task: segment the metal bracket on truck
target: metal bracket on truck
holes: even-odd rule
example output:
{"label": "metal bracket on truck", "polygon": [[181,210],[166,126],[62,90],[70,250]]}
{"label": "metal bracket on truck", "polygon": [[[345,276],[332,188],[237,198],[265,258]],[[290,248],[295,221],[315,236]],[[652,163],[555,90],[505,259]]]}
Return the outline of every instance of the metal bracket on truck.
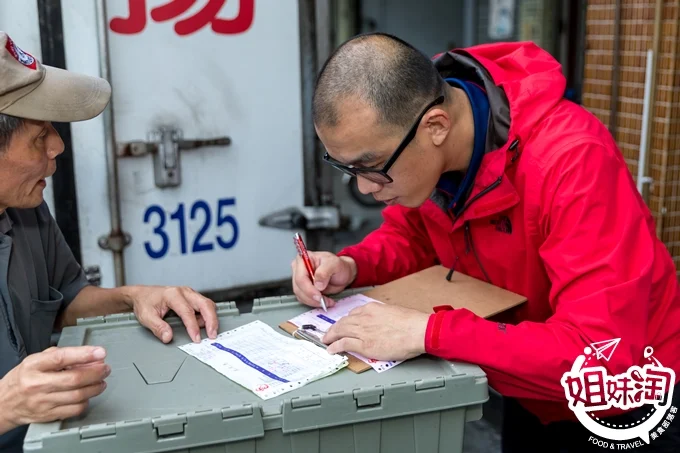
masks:
{"label": "metal bracket on truck", "polygon": [[341,225],[341,218],[339,210],[336,206],[321,206],[319,207],[291,207],[266,215],[259,220],[259,225],[267,227],[292,230],[295,229],[314,230],[325,229],[339,229]]}
{"label": "metal bracket on truck", "polygon": [[118,157],[137,157],[152,153],[154,164],[155,185],[160,188],[178,187],[181,183],[180,151],[186,151],[206,147],[227,146],[231,145],[231,138],[226,136],[212,139],[202,139],[184,140],[182,130],[172,127],[164,126],[149,133],[149,142],[139,141],[118,144],[117,151]]}

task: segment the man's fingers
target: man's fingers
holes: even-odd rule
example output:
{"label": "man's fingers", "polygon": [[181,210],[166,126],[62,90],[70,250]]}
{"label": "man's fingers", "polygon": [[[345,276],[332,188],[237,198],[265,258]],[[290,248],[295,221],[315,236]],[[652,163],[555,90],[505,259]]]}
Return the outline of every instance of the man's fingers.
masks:
{"label": "man's fingers", "polygon": [[72,390],[59,392],[55,392],[50,395],[53,403],[58,406],[69,405],[88,402],[92,398],[102,393],[106,388],[106,382],[101,381],[85,387]]}
{"label": "man's fingers", "polygon": [[338,340],[334,342],[328,346],[327,351],[330,354],[335,354],[343,352],[354,352],[360,354],[365,355],[363,349],[363,344],[362,340],[355,338],[346,337]]}
{"label": "man's fingers", "polygon": [[331,278],[338,270],[338,260],[332,259],[322,259],[314,274],[314,285],[317,290],[322,291],[326,289]]}
{"label": "man's fingers", "polygon": [[78,347],[70,347],[50,348],[40,353],[29,356],[27,365],[35,368],[41,371],[57,371],[65,368],[103,360],[106,356],[106,352],[102,347],[86,346],[80,346]]}
{"label": "man's fingers", "polygon": [[322,341],[326,344],[330,344],[344,338],[350,337],[351,338],[360,338],[361,328],[349,318],[346,317],[341,319],[329,329],[324,336]]}
{"label": "man's fingers", "polygon": [[204,325],[209,338],[213,339],[217,336],[218,324],[218,320],[216,312],[216,306],[214,302],[192,290],[185,290],[184,294],[187,299],[194,309],[200,313],[204,321]]}
{"label": "man's fingers", "polygon": [[[172,309],[182,320],[188,333],[190,338],[196,343],[200,342],[200,329],[197,322],[195,312],[188,301],[184,297],[181,293],[177,293],[177,297],[168,300],[167,303],[168,307]],[[201,313],[204,317],[205,314]]]}
{"label": "man's fingers", "polygon": [[65,370],[50,376],[50,382],[48,385],[56,392],[63,392],[85,388],[100,383],[110,375],[111,370],[109,366],[103,363],[98,365],[93,365],[88,367],[74,368],[69,370]]}
{"label": "man's fingers", "polygon": [[172,329],[168,323],[164,321],[157,311],[152,308],[144,308],[138,315],[139,322],[150,330],[151,330],[154,335],[164,343],[167,343],[171,341],[173,337]]}
{"label": "man's fingers", "polygon": [[58,420],[63,420],[75,417],[81,414],[86,410],[88,406],[88,402],[82,402],[77,404],[71,404],[63,406],[59,406],[54,409],[48,413],[43,415],[38,421],[41,422],[50,422]]}
{"label": "man's fingers", "polygon": [[66,370],[74,369],[87,368],[92,366],[96,366],[102,364],[104,364],[104,360],[99,360],[101,361],[95,361],[83,364],[79,364],[71,366],[64,368]]}
{"label": "man's fingers", "polygon": [[321,292],[315,288],[307,272],[302,259],[298,257],[293,263],[293,288],[294,292],[300,301],[306,305],[319,308]]}

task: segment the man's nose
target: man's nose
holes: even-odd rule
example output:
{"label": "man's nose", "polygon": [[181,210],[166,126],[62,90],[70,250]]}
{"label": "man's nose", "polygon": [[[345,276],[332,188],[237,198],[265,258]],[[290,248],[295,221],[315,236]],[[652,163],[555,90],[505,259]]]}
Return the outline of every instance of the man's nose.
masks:
{"label": "man's nose", "polygon": [[381,189],[382,185],[378,183],[369,180],[365,178],[358,174],[357,179],[357,186],[359,190],[362,194],[367,195],[377,192]]}
{"label": "man's nose", "polygon": [[65,149],[64,143],[60,136],[54,127],[50,124],[50,132],[47,138],[47,154],[49,159],[56,159],[56,157],[63,153]]}

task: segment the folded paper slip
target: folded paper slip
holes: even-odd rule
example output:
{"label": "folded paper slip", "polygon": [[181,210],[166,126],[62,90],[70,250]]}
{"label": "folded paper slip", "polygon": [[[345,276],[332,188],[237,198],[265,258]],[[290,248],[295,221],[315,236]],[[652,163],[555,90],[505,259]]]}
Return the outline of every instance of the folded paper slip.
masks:
{"label": "folded paper slip", "polygon": [[[458,272],[453,273],[450,282],[445,278],[450,270],[442,266],[437,265],[393,281],[386,284],[365,290],[361,294],[366,297],[388,304],[392,304],[432,314],[434,307],[448,305],[455,309],[464,308],[469,310],[479,316],[487,319],[498,314],[505,312],[526,302],[525,297]],[[372,369],[370,365],[348,353],[348,368],[357,373]],[[301,327],[288,320],[278,326],[292,335]]]}
{"label": "folded paper slip", "polygon": [[222,333],[215,340],[205,339],[198,343],[189,343],[178,348],[193,356],[233,381],[266,400],[301,387],[308,383],[330,375],[347,366],[349,361],[342,355],[329,355],[325,349],[306,341],[301,341],[278,333],[263,322],[258,320]]}

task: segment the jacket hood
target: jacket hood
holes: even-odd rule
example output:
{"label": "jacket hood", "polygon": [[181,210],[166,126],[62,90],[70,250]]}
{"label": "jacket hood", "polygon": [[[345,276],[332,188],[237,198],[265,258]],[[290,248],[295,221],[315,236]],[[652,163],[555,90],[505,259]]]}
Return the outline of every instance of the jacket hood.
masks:
{"label": "jacket hood", "polygon": [[456,49],[435,56],[432,61],[442,77],[454,77],[477,82],[485,88],[490,104],[490,113],[489,130],[487,136],[487,151],[497,149],[505,145],[510,137],[524,139],[528,137],[534,127],[563,97],[567,85],[560,63],[547,52],[531,42],[512,42],[508,43],[478,45],[464,49]]}

